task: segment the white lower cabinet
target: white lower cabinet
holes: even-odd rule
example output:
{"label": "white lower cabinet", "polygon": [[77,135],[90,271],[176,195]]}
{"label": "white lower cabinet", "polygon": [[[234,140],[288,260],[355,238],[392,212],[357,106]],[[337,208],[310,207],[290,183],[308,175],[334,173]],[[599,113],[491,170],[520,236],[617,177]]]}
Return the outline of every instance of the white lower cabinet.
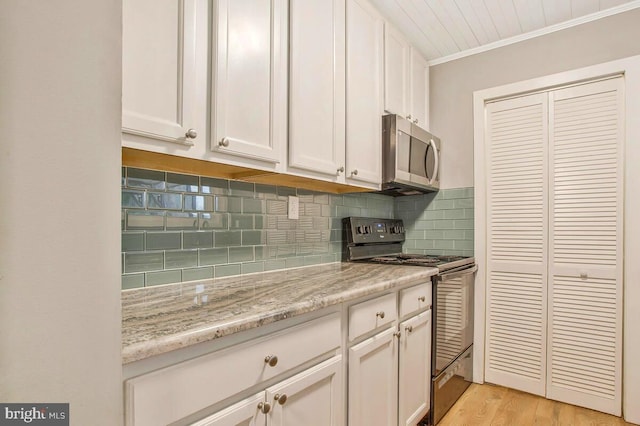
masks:
{"label": "white lower cabinet", "polygon": [[[351,307],[349,313],[349,336],[356,344],[349,348],[348,381],[348,411],[349,425],[413,426],[427,414],[430,406],[431,316],[431,283],[423,283],[400,291],[398,295],[393,293],[360,303]],[[357,339],[381,328],[377,333],[359,343]],[[381,322],[390,318],[391,322]]]}
{"label": "white lower cabinet", "polygon": [[343,424],[342,403],[342,356],[338,355],[289,379],[270,387],[266,391],[266,402],[272,405],[266,417],[268,426],[295,426],[299,425],[320,426],[337,426]]}
{"label": "white lower cabinet", "polygon": [[386,426],[395,425],[397,417],[397,402],[398,364],[396,334],[396,327],[391,327],[349,349],[349,425]]}
{"label": "white lower cabinet", "polygon": [[344,426],[346,421],[351,426],[413,426],[428,412],[430,399],[431,283],[427,282],[394,291],[341,308],[327,308],[327,314],[309,313],[310,319],[297,319],[295,325],[283,326],[272,332],[248,331],[241,343],[222,345],[219,349],[191,359],[167,361],[168,365],[160,369],[152,358],[148,367],[136,366],[137,375],[125,381],[125,426],[154,426],[162,424],[205,426]]}
{"label": "white lower cabinet", "polygon": [[207,418],[192,424],[192,426],[250,426],[263,425],[265,421],[264,416],[261,410],[264,405],[264,392],[260,392],[233,405]]}
{"label": "white lower cabinet", "polygon": [[430,375],[432,310],[428,310],[401,323],[399,329],[399,362],[398,395],[398,426],[415,426],[429,410],[430,394]]}
{"label": "white lower cabinet", "polygon": [[293,426],[299,425],[312,426],[337,426],[342,424],[342,382],[341,378],[342,364],[342,356],[338,355],[320,364],[266,389],[266,391],[258,393],[192,425],[193,426]]}
{"label": "white lower cabinet", "polygon": [[262,385],[279,378],[286,379],[313,362],[339,355],[341,344],[341,317],[339,313],[333,313],[256,339],[173,365],[127,380],[125,385],[126,399],[126,426],[152,426],[183,421],[198,412],[235,396],[241,398],[252,390],[259,390]]}

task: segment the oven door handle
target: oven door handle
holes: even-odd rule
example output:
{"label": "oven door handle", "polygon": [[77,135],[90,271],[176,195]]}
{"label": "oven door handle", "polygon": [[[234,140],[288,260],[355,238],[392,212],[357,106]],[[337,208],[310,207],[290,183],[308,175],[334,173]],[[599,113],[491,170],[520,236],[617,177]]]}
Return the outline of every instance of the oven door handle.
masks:
{"label": "oven door handle", "polygon": [[460,270],[455,270],[451,272],[447,272],[442,274],[440,274],[437,276],[439,280],[445,280],[457,278],[464,275],[471,274],[477,271],[478,267],[475,264],[471,267],[464,267],[464,269]]}

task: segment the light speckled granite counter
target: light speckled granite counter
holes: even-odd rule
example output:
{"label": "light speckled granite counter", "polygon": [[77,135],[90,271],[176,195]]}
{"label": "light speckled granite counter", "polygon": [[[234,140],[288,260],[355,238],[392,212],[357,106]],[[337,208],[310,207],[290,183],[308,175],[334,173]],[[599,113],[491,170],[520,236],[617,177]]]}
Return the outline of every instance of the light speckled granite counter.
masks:
{"label": "light speckled granite counter", "polygon": [[260,326],[389,289],[428,278],[438,272],[436,268],[355,263],[335,263],[323,265],[224,278],[123,291],[122,296],[122,308],[123,324],[122,332],[123,348],[122,355],[124,364]]}

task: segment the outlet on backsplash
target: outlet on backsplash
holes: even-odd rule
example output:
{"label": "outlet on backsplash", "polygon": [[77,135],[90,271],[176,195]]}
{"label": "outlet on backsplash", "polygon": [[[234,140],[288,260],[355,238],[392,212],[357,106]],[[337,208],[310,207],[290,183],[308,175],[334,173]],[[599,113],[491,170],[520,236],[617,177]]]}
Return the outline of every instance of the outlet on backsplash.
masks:
{"label": "outlet on backsplash", "polygon": [[291,219],[299,219],[299,198],[295,196],[289,196],[288,199],[288,218]]}

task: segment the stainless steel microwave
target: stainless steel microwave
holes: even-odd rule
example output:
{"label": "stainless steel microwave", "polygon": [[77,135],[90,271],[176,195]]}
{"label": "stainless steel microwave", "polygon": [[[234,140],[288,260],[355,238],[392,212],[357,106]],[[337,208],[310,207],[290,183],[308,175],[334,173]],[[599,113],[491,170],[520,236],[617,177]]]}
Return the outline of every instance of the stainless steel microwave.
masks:
{"label": "stainless steel microwave", "polygon": [[414,123],[399,116],[391,114],[383,116],[383,127],[382,141],[383,151],[382,162],[383,168],[382,193],[396,196],[401,195],[410,195],[438,191],[440,184],[439,168],[440,164],[440,139],[421,128]]}

